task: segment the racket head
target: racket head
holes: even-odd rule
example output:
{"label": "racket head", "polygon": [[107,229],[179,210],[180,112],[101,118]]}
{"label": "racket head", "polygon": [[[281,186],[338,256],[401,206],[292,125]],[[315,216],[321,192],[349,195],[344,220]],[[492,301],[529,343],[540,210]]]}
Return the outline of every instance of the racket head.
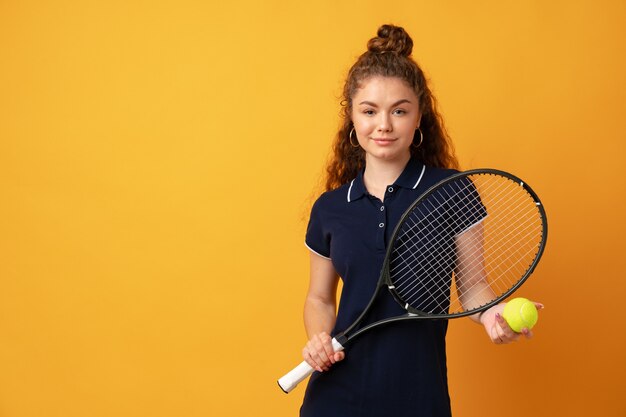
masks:
{"label": "racket head", "polygon": [[476,169],[455,174],[433,186],[415,201],[402,216],[392,235],[382,272],[384,282],[398,303],[413,316],[433,316],[448,318],[470,315],[486,309],[504,299],[518,288],[533,272],[543,253],[547,239],[547,218],[544,207],[536,193],[521,179],[509,173],[493,169]]}

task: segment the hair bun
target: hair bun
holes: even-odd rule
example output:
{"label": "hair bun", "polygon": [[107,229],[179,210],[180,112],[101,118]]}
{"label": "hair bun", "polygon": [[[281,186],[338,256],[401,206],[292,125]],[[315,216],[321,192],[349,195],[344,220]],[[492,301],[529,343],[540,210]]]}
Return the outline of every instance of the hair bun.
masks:
{"label": "hair bun", "polygon": [[377,37],[370,39],[367,46],[370,52],[381,54],[390,52],[407,57],[411,55],[413,45],[413,41],[406,31],[401,27],[390,25],[383,25],[378,30]]}

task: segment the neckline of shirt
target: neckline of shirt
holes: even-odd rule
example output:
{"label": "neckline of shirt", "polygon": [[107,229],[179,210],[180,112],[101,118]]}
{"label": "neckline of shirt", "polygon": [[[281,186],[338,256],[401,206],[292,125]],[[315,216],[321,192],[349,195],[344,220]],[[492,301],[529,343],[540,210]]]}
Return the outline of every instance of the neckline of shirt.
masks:
{"label": "neckline of shirt", "polygon": [[[398,178],[391,186],[397,186],[408,189],[416,189],[423,178],[426,168],[426,166],[414,158],[411,158]],[[367,194],[367,191],[363,179],[364,169],[359,172],[356,178],[351,181],[347,193],[347,202],[349,203],[357,200]]]}

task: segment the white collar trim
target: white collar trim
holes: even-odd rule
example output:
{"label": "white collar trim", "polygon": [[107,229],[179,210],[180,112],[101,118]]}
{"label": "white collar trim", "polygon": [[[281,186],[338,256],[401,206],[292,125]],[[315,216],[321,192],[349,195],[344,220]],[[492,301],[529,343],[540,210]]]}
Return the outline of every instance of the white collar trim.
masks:
{"label": "white collar trim", "polygon": [[347,193],[347,202],[351,202],[351,191],[353,184],[355,180],[356,179],[353,179],[350,184],[350,186]]}
{"label": "white collar trim", "polygon": [[421,171],[421,173],[417,181],[413,187],[415,190],[421,181],[425,172],[426,167],[424,164],[423,167]]}

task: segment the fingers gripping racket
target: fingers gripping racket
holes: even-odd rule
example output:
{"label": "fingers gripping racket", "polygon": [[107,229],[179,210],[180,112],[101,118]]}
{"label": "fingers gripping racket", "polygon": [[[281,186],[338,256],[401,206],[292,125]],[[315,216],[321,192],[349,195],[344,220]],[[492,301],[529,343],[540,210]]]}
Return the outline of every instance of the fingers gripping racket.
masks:
{"label": "fingers gripping racket", "polygon": [[[547,221],[544,208],[536,194],[520,179],[506,172],[489,169],[478,169],[455,174],[430,188],[416,200],[402,216],[391,237],[377,286],[368,305],[354,323],[341,333],[336,335],[332,341],[335,351],[340,351],[362,333],[387,323],[403,320],[428,319],[447,319],[472,315],[484,311],[504,299],[519,287],[533,271],[543,252],[547,237]],[[378,295],[385,287],[407,313],[361,326],[363,321]],[[277,381],[287,394],[299,383],[313,373],[313,368],[305,361]]]}

